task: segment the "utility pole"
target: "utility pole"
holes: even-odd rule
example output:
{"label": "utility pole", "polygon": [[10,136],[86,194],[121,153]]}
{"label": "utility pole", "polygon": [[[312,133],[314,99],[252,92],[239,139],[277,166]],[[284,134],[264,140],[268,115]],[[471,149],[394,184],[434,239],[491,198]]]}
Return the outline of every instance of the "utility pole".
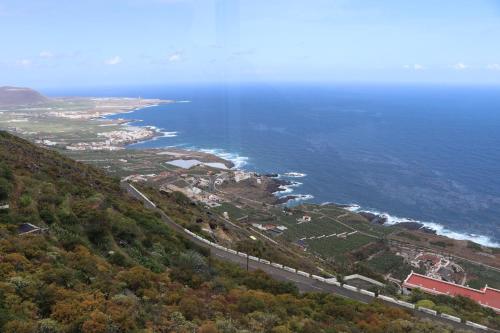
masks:
{"label": "utility pole", "polygon": [[247,257],[245,258],[247,258],[246,267],[247,273],[249,270],[249,256],[247,253]]}

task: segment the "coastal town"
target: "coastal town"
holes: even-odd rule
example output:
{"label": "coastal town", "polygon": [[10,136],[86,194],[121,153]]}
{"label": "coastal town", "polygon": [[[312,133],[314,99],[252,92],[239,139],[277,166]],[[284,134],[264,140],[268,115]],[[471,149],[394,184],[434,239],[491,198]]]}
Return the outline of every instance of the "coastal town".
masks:
{"label": "coastal town", "polygon": [[152,127],[136,126],[129,125],[130,121],[119,118],[108,118],[112,116],[127,113],[137,109],[172,103],[173,101],[167,100],[132,98],[56,98],[42,104],[14,108],[6,106],[0,113],[0,127],[44,146],[73,151],[94,151],[98,150],[111,151],[122,150],[126,145],[166,135],[160,130]]}

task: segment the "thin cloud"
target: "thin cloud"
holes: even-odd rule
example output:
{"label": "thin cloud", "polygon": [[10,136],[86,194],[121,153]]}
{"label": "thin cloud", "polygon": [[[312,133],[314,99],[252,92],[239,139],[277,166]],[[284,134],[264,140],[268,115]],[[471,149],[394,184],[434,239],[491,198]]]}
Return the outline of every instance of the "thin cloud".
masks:
{"label": "thin cloud", "polygon": [[172,53],[167,56],[167,60],[170,62],[178,62],[182,60],[183,60],[183,56],[181,52],[176,52]]}
{"label": "thin cloud", "polygon": [[119,56],[115,56],[109,59],[105,62],[108,65],[117,65],[121,63],[122,61],[121,57]]}
{"label": "thin cloud", "polygon": [[456,70],[464,70],[468,68],[469,67],[465,64],[461,62],[460,62],[456,64],[452,67]]}
{"label": "thin cloud", "polygon": [[39,55],[40,58],[49,59],[54,57],[55,56],[52,52],[48,51],[41,51]]}
{"label": "thin cloud", "polygon": [[28,59],[21,59],[17,61],[16,64],[23,67],[29,67],[33,64],[32,60]]}
{"label": "thin cloud", "polygon": [[425,69],[425,66],[424,66],[420,64],[411,64],[413,65],[408,65],[402,66],[406,69],[411,69],[416,71],[420,71]]}
{"label": "thin cloud", "polygon": [[496,63],[495,64],[491,64],[487,65],[487,69],[492,70],[500,70],[500,64]]}

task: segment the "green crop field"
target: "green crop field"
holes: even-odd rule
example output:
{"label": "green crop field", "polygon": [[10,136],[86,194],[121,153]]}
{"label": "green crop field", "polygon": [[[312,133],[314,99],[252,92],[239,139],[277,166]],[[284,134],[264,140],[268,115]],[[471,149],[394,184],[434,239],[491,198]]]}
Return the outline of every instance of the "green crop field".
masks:
{"label": "green crop field", "polygon": [[234,220],[245,216],[248,215],[246,211],[241,209],[230,203],[222,203],[220,207],[213,208],[213,212],[214,211],[221,215],[225,212],[227,212],[228,213],[231,220]]}
{"label": "green crop field", "polygon": [[347,239],[338,238],[336,237],[324,238],[317,240],[307,240],[306,242],[309,246],[310,250],[323,256],[329,257],[333,257],[337,258],[342,257],[347,253],[353,251],[362,247],[374,241],[374,239],[370,237],[358,233],[347,237]]}
{"label": "green crop field", "polygon": [[416,272],[423,273],[423,271],[418,268],[413,267],[404,261],[403,257],[394,254],[389,252],[384,252],[377,255],[370,260],[366,262],[367,266],[376,272],[384,275],[390,273],[391,273],[392,277],[402,280],[405,279],[412,270]]}
{"label": "green crop field", "polygon": [[468,274],[467,283],[470,287],[480,289],[478,288],[483,288],[486,284],[493,288],[500,289],[500,272],[485,267],[480,265],[473,264],[467,261],[457,261],[465,270]]}

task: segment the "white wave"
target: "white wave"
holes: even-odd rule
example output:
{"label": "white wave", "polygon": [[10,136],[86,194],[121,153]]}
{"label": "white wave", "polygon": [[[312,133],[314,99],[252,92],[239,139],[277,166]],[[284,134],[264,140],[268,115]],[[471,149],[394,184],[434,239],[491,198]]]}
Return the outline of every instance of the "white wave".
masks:
{"label": "white wave", "polygon": [[493,241],[489,236],[455,231],[451,230],[439,223],[416,220],[411,218],[400,217],[388,214],[388,213],[370,209],[364,209],[360,206],[356,204],[350,204],[343,207],[343,208],[352,212],[368,212],[386,219],[385,225],[393,225],[398,223],[413,222],[421,223],[425,227],[434,230],[438,236],[439,235],[458,240],[468,240],[486,246],[500,248],[500,243]]}
{"label": "white wave", "polygon": [[349,211],[353,212],[357,212],[359,211],[361,207],[359,205],[355,204],[348,204],[348,205],[341,207]]}
{"label": "white wave", "polygon": [[165,137],[169,138],[170,137],[174,137],[178,136],[178,132],[176,131],[166,131],[165,129],[159,128],[155,126],[147,125],[149,126],[141,126],[139,127],[144,127],[154,131],[157,133],[161,134],[161,135],[153,137],[152,139],[146,141],[154,141],[159,139],[160,138]]}
{"label": "white wave", "polygon": [[143,109],[154,107],[159,106],[159,104],[152,104],[150,105],[142,106],[136,109],[131,111],[131,112],[138,111],[142,110]]}
{"label": "white wave", "polygon": [[240,169],[247,165],[248,161],[248,157],[237,155],[239,154],[231,153],[227,152],[221,149],[201,149],[193,148],[193,150],[195,150],[203,152],[214,155],[226,160],[231,161],[234,165],[233,169]]}
{"label": "white wave", "polygon": [[281,194],[286,194],[291,193],[293,192],[293,188],[291,188],[288,186],[284,185],[280,185],[277,191],[273,192],[274,195]]}
{"label": "white wave", "polygon": [[283,176],[293,178],[301,178],[307,176],[307,174],[298,172],[286,172],[288,173],[284,173]]}
{"label": "white wave", "polygon": [[[293,202],[300,202],[314,199],[314,196],[310,194],[293,194],[294,197],[288,201],[288,203]],[[285,197],[287,196],[282,196]]]}
{"label": "white wave", "polygon": [[178,132],[174,131],[170,132],[166,131],[162,131],[163,137],[174,137],[178,136]]}
{"label": "white wave", "polygon": [[191,101],[189,100],[178,100],[180,101],[176,101],[176,103],[191,103]]}
{"label": "white wave", "polygon": [[291,184],[281,185],[279,186],[277,191],[273,192],[274,195],[288,194],[293,192],[295,188],[299,187],[300,186],[304,183],[293,181],[289,183]]}
{"label": "white wave", "polygon": [[420,222],[426,227],[436,230],[436,234],[444,236],[454,239],[463,240],[468,240],[485,246],[492,247],[500,248],[500,243],[493,241],[489,236],[483,235],[478,235],[470,233],[463,233],[451,230],[447,228],[440,224],[432,222]]}

